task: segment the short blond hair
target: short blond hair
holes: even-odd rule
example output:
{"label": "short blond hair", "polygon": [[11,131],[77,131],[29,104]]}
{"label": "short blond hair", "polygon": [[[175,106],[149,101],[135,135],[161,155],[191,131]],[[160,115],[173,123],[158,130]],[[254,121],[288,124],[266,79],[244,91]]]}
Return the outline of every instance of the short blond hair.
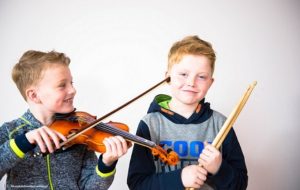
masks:
{"label": "short blond hair", "polygon": [[18,63],[16,63],[12,70],[12,78],[24,99],[26,100],[26,92],[27,88],[38,83],[42,76],[43,71],[53,64],[61,64],[67,66],[69,66],[70,62],[70,58],[68,57],[63,53],[58,52],[54,51],[46,52],[31,50],[29,50],[24,53],[21,57]]}
{"label": "short blond hair", "polygon": [[183,57],[183,56],[188,55],[203,55],[207,57],[210,60],[211,64],[212,74],[213,74],[215,66],[215,62],[216,58],[215,52],[210,43],[199,38],[199,37],[195,35],[193,36],[188,36],[179,41],[175,42],[171,48],[168,55],[168,70],[169,72],[173,65],[179,63]]}

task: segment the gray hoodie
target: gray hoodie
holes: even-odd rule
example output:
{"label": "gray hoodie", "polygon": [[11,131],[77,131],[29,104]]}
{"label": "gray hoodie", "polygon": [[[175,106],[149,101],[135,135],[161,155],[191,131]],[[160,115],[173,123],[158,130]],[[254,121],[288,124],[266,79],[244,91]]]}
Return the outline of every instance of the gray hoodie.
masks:
{"label": "gray hoodie", "polygon": [[74,190],[79,189],[108,189],[113,180],[115,171],[115,165],[111,168],[105,168],[105,172],[102,171],[103,165],[101,158],[98,163],[95,152],[87,150],[86,146],[82,145],[75,145],[65,150],[44,156],[33,157],[34,153],[39,152],[39,148],[29,143],[24,134],[31,130],[41,127],[42,125],[32,114],[29,109],[23,116],[10,122],[4,123],[0,128],[0,180],[7,173],[6,189],[28,189],[32,190],[37,189],[70,189]]}

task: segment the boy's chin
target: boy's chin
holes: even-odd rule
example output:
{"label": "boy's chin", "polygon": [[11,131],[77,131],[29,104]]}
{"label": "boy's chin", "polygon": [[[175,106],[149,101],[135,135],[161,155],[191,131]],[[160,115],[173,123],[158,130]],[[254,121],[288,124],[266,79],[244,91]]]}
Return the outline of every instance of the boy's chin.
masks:
{"label": "boy's chin", "polygon": [[61,111],[57,113],[64,114],[69,113],[75,111],[75,109],[72,105],[72,107],[70,107],[60,110]]}
{"label": "boy's chin", "polygon": [[188,105],[197,105],[198,104],[200,100],[198,102],[198,98],[197,100],[193,99],[185,99],[181,101],[183,104]]}

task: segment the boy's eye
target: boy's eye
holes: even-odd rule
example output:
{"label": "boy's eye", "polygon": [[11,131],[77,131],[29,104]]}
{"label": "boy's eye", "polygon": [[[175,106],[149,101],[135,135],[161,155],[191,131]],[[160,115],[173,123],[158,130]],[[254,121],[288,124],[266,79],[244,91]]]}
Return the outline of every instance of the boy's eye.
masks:
{"label": "boy's eye", "polygon": [[[61,83],[57,86],[60,88],[66,88],[68,83],[63,82],[65,83]],[[69,84],[72,86],[73,86],[73,82],[72,80]]]}
{"label": "boy's eye", "polygon": [[187,73],[179,73],[179,76],[186,77],[187,77]]}
{"label": "boy's eye", "polygon": [[62,88],[66,87],[66,84],[65,83],[59,84],[58,88],[59,87]]}
{"label": "boy's eye", "polygon": [[209,77],[205,75],[200,75],[198,76],[199,80],[204,81],[206,81]]}
{"label": "boy's eye", "polygon": [[[69,82],[63,82],[59,83],[58,87],[60,88],[64,88],[67,87],[68,83]],[[72,86],[72,81],[71,84]]]}
{"label": "boy's eye", "polygon": [[208,78],[205,76],[199,76],[200,80],[201,78],[202,80]]}

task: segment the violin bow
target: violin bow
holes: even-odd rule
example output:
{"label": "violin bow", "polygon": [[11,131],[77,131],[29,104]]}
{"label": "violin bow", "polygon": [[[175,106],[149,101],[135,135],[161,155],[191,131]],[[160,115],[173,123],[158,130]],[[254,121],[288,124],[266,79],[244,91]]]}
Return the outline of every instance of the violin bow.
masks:
{"label": "violin bow", "polygon": [[[77,137],[89,130],[93,128],[102,122],[102,120],[110,116],[120,110],[127,106],[148,93],[164,83],[170,81],[170,77],[168,77],[151,87],[145,91],[127,102],[115,109],[108,113],[96,120],[89,124],[87,127],[80,130],[75,133],[71,134],[67,137],[67,141],[61,142],[60,145],[64,150],[64,145],[65,145]],[[46,155],[39,152],[38,152],[34,154],[34,157],[41,155]]]}
{"label": "violin bow", "polygon": [[[242,97],[236,106],[228,117],[218,133],[213,142],[212,145],[213,146],[217,149],[221,148],[220,147],[233,125],[243,108],[257,83],[255,80],[247,89]],[[186,188],[186,190],[194,190],[194,188]],[[200,167],[203,167],[201,166],[203,165],[199,164]]]}
{"label": "violin bow", "polygon": [[67,141],[62,142],[60,145],[62,146],[66,144],[80,135],[84,133],[90,129],[98,125],[104,119],[108,117],[132,103],[143,96],[159,86],[166,82],[168,82],[170,81],[170,77],[168,77],[153,86],[147,90],[130,100],[117,108],[106,114],[88,125],[89,126],[68,137]]}

